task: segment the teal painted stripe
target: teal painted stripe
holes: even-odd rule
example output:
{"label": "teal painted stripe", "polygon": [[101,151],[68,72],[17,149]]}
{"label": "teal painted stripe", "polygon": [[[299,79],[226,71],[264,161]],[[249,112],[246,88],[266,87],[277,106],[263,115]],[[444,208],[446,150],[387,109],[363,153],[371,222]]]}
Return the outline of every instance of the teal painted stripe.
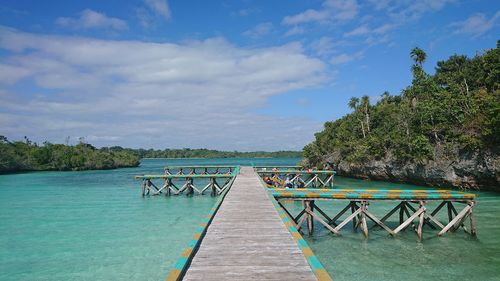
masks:
{"label": "teal painted stripe", "polygon": [[288,170],[283,170],[277,169],[279,170],[268,170],[262,171],[264,170],[255,171],[259,174],[312,174],[331,175],[335,175],[337,171],[325,170],[314,170],[310,171],[302,170],[292,170],[286,169]]}
{"label": "teal painted stripe", "polygon": [[176,270],[182,270],[186,264],[187,264],[188,260],[187,258],[182,257],[178,259],[174,266]]}
{"label": "teal painted stripe", "polygon": [[[198,227],[193,235],[193,237],[198,234],[200,235],[197,239],[193,239],[188,243],[187,247],[183,251],[191,250],[189,257],[180,257],[177,261],[174,266],[174,270],[169,273],[169,277],[173,276],[177,280],[181,280],[186,272],[192,259],[196,253],[196,251],[205,235],[208,228],[216,214],[222,203],[227,193],[232,186],[230,186],[218,199],[214,204],[214,205],[207,215],[207,218],[202,221],[207,225],[204,227]],[[239,171],[239,165],[235,170],[235,176]],[[181,273],[177,274],[173,271],[176,270]]]}
{"label": "teal painted stripe", "polygon": [[[288,227],[289,232],[294,235],[299,235],[300,237],[299,239],[295,240],[297,245],[302,251],[306,250],[313,254],[306,259],[313,272],[319,280],[325,280],[316,274],[319,272],[324,271],[328,275],[328,273],[319,260],[314,254],[311,249],[307,243],[300,234],[293,224]],[[285,222],[291,222],[291,220],[281,207],[277,203],[276,199],[272,196],[269,196],[271,201],[277,210],[281,218]],[[263,188],[267,188],[263,183]],[[327,276],[330,281],[331,277]],[[270,193],[272,192],[267,192]],[[271,195],[273,194],[268,194]]]}
{"label": "teal painted stripe", "polygon": [[316,256],[310,256],[308,259],[308,261],[312,266],[314,269],[318,269],[323,267],[319,260]]}
{"label": "teal painted stripe", "polygon": [[228,178],[233,177],[236,175],[233,173],[229,174],[227,173],[225,174],[193,174],[173,175],[164,175],[166,174],[158,175],[143,175],[135,176],[135,179],[139,179],[137,180],[144,179],[176,179],[197,178]]}
{"label": "teal painted stripe", "polygon": [[435,194],[433,193],[444,194],[471,194],[460,191],[452,190],[428,189],[430,190],[401,190],[379,189],[350,189],[346,188],[342,189],[315,188],[303,188],[297,189],[275,188],[271,189],[271,191],[275,191],[298,192],[300,191],[305,192],[314,192],[318,193],[327,192],[348,192],[371,193],[375,193],[373,192],[382,193],[430,193]]}
{"label": "teal painted stripe", "polygon": [[475,194],[454,191],[450,192],[440,192],[436,191],[422,192],[417,192],[409,190],[393,191],[366,190],[360,191],[354,190],[326,190],[302,189],[298,190],[288,189],[270,189],[269,191],[274,197],[283,198],[333,198],[338,197],[338,199],[475,199]]}
{"label": "teal painted stripe", "polygon": [[164,169],[182,169],[201,168],[235,168],[239,165],[188,165],[186,166],[165,166]]}

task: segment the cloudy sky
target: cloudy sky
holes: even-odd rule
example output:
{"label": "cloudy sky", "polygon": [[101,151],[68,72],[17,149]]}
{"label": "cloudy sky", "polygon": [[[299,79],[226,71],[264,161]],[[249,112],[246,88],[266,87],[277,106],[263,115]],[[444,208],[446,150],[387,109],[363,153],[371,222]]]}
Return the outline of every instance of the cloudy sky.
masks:
{"label": "cloudy sky", "polygon": [[80,137],[97,146],[114,146],[157,148],[210,148],[228,150],[265,150],[300,149],[311,140],[325,121],[337,119],[349,112],[346,101],[353,96],[369,95],[374,102],[385,89],[396,95],[411,81],[409,50],[418,45],[429,54],[425,69],[432,74],[436,62],[456,53],[471,56],[486,49],[495,47],[500,34],[500,2],[485,0],[375,0],[243,1],[140,0],[74,1],[0,0],[0,134],[16,140],[27,136],[36,141],[63,143],[68,135],[75,141]]}

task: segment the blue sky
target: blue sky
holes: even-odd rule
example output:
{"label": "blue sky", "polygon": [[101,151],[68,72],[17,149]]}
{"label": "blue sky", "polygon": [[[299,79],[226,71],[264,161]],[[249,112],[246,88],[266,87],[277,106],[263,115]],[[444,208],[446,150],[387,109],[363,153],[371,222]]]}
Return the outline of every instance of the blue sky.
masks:
{"label": "blue sky", "polygon": [[432,74],[436,62],[455,54],[473,55],[486,49],[495,47],[500,33],[500,1],[425,0],[421,1],[391,0],[230,1],[146,0],[124,1],[61,1],[0,1],[0,133],[12,139],[20,139],[26,135],[36,141],[47,140],[61,144],[68,135],[74,141],[81,137],[98,146],[119,145],[129,147],[162,148],[203,147],[227,150],[266,150],[299,149],[312,140],[325,121],[336,119],[348,113],[347,101],[350,97],[368,95],[374,102],[385,89],[396,95],[411,82],[409,50],[417,46],[425,50],[429,56],[424,68]]}

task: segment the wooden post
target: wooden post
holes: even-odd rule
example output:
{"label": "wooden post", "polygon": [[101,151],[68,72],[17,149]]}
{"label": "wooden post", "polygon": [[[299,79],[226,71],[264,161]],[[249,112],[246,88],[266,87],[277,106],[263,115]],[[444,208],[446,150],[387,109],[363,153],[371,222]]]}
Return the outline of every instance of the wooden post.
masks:
{"label": "wooden post", "polygon": [[216,196],[217,194],[217,189],[215,183],[215,178],[211,177],[213,178],[210,178],[211,190],[212,188],[211,192],[211,196]]}
{"label": "wooden post", "polygon": [[468,214],[472,206],[471,205],[467,205],[463,210],[454,217],[452,221],[447,224],[438,234],[438,236],[442,236],[443,234],[447,232],[457,224],[459,225],[461,224],[464,217],[465,216]]}
{"label": "wooden post", "polygon": [[419,208],[413,215],[409,216],[409,218],[400,225],[393,231],[394,235],[398,233],[402,230],[406,228],[410,223],[413,223],[413,220],[420,215],[421,212],[423,212],[423,209]]}
{"label": "wooden post", "polygon": [[194,194],[194,190],[192,186],[192,183],[193,179],[191,178],[186,178],[186,182],[187,194],[188,196],[192,196]]}
{"label": "wooden post", "polygon": [[361,228],[365,237],[368,237],[368,230],[365,213],[368,207],[368,202],[366,201],[362,201],[361,204],[362,211],[360,213]]}
{"label": "wooden post", "polygon": [[166,178],[165,183],[167,187],[166,186],[167,191],[166,192],[166,196],[170,196],[171,194],[171,189],[172,183],[171,185],[171,180],[170,178]]}
{"label": "wooden post", "polygon": [[[351,201],[351,210],[353,215],[356,212],[357,208],[356,208],[357,206],[355,202],[356,201]],[[354,216],[352,220],[353,230],[354,231],[356,231],[357,225],[357,219],[356,217],[358,216]]]}
{"label": "wooden post", "polygon": [[421,209],[424,210],[420,213],[419,218],[419,223],[417,229],[417,235],[419,240],[423,239],[422,238],[422,232],[424,221],[426,209],[424,200],[419,202],[420,207],[419,210]]}
{"label": "wooden post", "polygon": [[147,180],[143,179],[142,190],[142,197],[146,196],[145,195],[146,187],[146,181]]}
{"label": "wooden post", "polygon": [[473,212],[474,202],[475,201],[469,201],[469,203],[468,203],[471,207],[470,212],[469,210],[469,215],[471,231],[471,235],[474,237],[476,237],[477,233],[476,226],[476,220]]}
{"label": "wooden post", "polygon": [[404,220],[404,207],[403,203],[405,202],[401,202],[399,206],[399,223],[400,225],[403,224]]}
{"label": "wooden post", "polygon": [[313,212],[311,206],[314,206],[314,201],[304,200],[303,203],[306,210],[307,223],[308,229],[308,234],[311,235],[312,235],[314,226],[313,216],[309,213]]}
{"label": "wooden post", "polygon": [[451,202],[447,202],[447,206],[448,218],[448,223],[452,221],[453,218],[452,213],[451,206]]}

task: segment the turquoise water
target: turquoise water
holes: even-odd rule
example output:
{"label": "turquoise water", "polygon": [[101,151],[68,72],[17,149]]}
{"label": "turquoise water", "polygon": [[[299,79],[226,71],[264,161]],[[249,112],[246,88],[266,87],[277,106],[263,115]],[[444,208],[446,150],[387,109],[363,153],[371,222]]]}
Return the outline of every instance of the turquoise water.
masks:
{"label": "turquoise water", "polygon": [[299,159],[156,159],[142,160],[141,167],[102,171],[66,172],[37,172],[0,176],[0,280],[164,280],[190,239],[193,233],[214,203],[216,199],[206,195],[190,197],[183,196],[144,198],[140,197],[140,183],[132,177],[138,174],[162,173],[165,165],[230,164],[282,165],[295,162]]}
{"label": "turquoise water", "polygon": [[[342,236],[335,236],[317,222],[315,226],[315,234],[310,238],[307,234],[303,236],[335,281],[349,280],[500,280],[500,194],[484,192],[476,192],[478,197],[474,211],[477,221],[478,238],[474,239],[461,230],[438,238],[436,230],[424,227],[424,240],[418,242],[415,234],[410,228],[394,237],[390,237],[385,230],[370,230],[368,239],[364,238],[363,233],[352,231],[352,224],[348,224],[342,231]],[[337,177],[334,185],[339,188],[351,188],[424,189],[426,188],[410,185],[368,181]],[[380,218],[398,204],[389,202],[376,202],[369,205],[369,210]],[[325,201],[317,203],[319,207],[332,216],[345,207],[346,203]],[[390,227],[394,228],[399,219],[397,212],[388,223]],[[437,203],[429,203],[427,207],[433,210]],[[447,212],[441,212],[440,218],[444,221]],[[287,204],[285,205],[299,210],[296,202],[294,206]]]}
{"label": "turquoise water", "polygon": [[[198,224],[209,210],[216,199],[209,196],[185,196],[144,198],[140,197],[140,183],[132,179],[135,174],[162,173],[165,165],[239,164],[246,165],[293,165],[298,159],[261,159],[167,159],[143,160],[140,167],[105,171],[69,172],[40,172],[0,176],[0,280],[163,280],[190,239]],[[341,237],[334,236],[317,223],[314,237],[303,236],[335,280],[500,280],[500,194],[480,192],[475,212],[478,222],[478,239],[472,239],[461,231],[438,238],[432,230],[425,229],[423,242],[418,242],[414,233],[407,231],[392,239],[383,231],[371,231],[369,239],[365,239],[361,233],[353,233],[349,225],[344,229]],[[335,186],[347,188],[417,188],[416,186],[355,180],[337,177]],[[393,207],[391,203],[370,204],[370,211],[379,215]],[[339,203],[321,202],[319,206],[330,214],[342,207]]]}

